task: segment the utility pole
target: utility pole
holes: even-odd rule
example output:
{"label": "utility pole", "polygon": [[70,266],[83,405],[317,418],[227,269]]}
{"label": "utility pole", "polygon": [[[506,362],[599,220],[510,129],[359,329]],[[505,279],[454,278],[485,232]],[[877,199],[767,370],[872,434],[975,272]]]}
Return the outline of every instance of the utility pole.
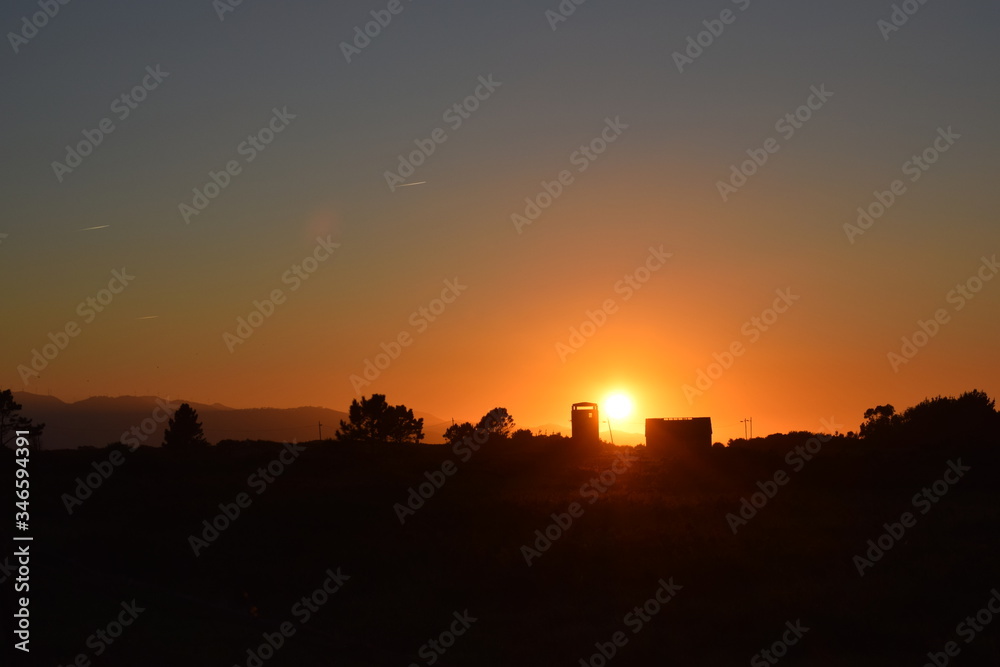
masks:
{"label": "utility pole", "polygon": [[613,436],[612,427],[611,429],[610,418],[605,421],[608,423],[609,429],[609,435],[611,440],[611,444],[614,446]]}
{"label": "utility pole", "polygon": [[319,436],[319,440],[322,441],[322,423],[320,422],[318,422]]}

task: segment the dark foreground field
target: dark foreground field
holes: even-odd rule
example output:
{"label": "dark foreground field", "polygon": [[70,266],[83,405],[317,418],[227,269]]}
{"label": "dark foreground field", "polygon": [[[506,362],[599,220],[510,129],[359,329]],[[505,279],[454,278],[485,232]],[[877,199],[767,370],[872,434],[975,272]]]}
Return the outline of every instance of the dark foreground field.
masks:
{"label": "dark foreground field", "polygon": [[[254,472],[278,458],[282,445],[249,444],[214,448],[197,456],[181,457],[156,449],[122,450],[123,463],[69,514],[66,497],[112,450],[40,452],[32,458],[32,664],[59,665],[303,665],[647,665],[922,665],[952,642],[958,657],[937,656],[956,665],[1000,665],[1000,619],[975,631],[959,624],[981,612],[1000,583],[1000,490],[996,442],[922,451],[873,451],[862,444],[829,444],[798,471],[781,455],[715,449],[702,459],[668,463],[639,458],[608,487],[583,486],[632,449],[581,453],[562,447],[489,442],[467,460],[447,447],[350,445],[309,443],[269,481]],[[787,481],[735,535],[726,518],[778,471],[788,473]],[[455,466],[443,485],[402,525],[394,507],[448,460]],[[900,539],[884,537],[888,550],[860,576],[854,560],[907,511],[914,517]],[[536,536],[577,501],[582,510],[567,529],[549,528],[556,539],[527,565],[521,546],[546,547]],[[242,494],[246,508],[210,541],[204,526]],[[936,486],[947,493],[914,503],[914,495],[933,485],[960,459],[968,471]],[[189,535],[205,538],[196,557]],[[15,576],[4,573],[7,600]],[[119,616],[129,623],[117,638]]]}

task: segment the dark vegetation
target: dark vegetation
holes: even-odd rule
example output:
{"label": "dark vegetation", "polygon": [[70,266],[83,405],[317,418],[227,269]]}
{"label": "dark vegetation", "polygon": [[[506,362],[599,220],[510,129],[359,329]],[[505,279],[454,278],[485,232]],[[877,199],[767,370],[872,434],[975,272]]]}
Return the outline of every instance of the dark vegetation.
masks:
{"label": "dark vegetation", "polygon": [[0,390],[0,446],[7,447],[12,447],[17,431],[31,429],[35,436],[41,436],[44,430],[44,424],[34,424],[31,419],[21,414],[22,406],[14,400],[12,390]]}
{"label": "dark vegetation", "polygon": [[349,422],[341,420],[339,429],[336,434],[336,438],[341,441],[375,443],[419,443],[423,438],[423,418],[415,419],[412,410],[402,405],[390,406],[383,394],[373,394],[371,398],[362,398],[360,402],[354,399],[349,409]]}
{"label": "dark vegetation", "polygon": [[[534,436],[516,427],[503,408],[490,411],[477,426],[457,424],[448,446],[421,445],[411,429],[396,442],[366,442],[368,433],[386,433],[341,427],[341,441],[312,442],[258,494],[260,473],[284,451],[280,443],[227,441],[204,448],[112,448],[32,453],[34,651],[40,663],[67,665],[84,652],[98,665],[247,665],[247,653],[291,616],[292,605],[321,585],[328,567],[351,578],[265,665],[424,665],[419,648],[448,628],[453,612],[467,610],[478,620],[435,665],[578,665],[621,630],[629,639],[608,665],[742,665],[781,637],[787,620],[811,628],[779,665],[922,665],[949,640],[958,642],[962,653],[950,665],[995,665],[1000,661],[1000,616],[968,645],[955,634],[956,624],[981,609],[1000,580],[1000,420],[986,394],[972,392],[957,398],[930,399],[899,414],[889,405],[869,410],[858,432],[822,438],[807,432],[773,435],[659,461],[643,448],[583,447],[561,436]],[[98,658],[85,640],[134,598],[147,611]],[[196,558],[188,540],[242,492],[253,500]],[[854,560],[908,510],[917,522],[860,577]],[[635,635],[622,617],[654,595],[661,577],[684,587]],[[575,501],[585,512],[527,567],[522,550]],[[780,470],[789,479],[734,535],[727,518]],[[69,515],[63,499],[116,450],[125,460]],[[970,469],[921,515],[912,500],[958,460]],[[625,453],[637,459],[592,502],[581,491]],[[401,523],[397,506],[434,478],[444,483]],[[409,422],[382,399],[351,409],[351,422],[390,412],[397,424]]]}
{"label": "dark vegetation", "polygon": [[182,403],[169,420],[164,435],[163,448],[174,451],[189,451],[202,449],[210,445],[205,438],[202,426],[198,418],[197,412],[187,403]]}

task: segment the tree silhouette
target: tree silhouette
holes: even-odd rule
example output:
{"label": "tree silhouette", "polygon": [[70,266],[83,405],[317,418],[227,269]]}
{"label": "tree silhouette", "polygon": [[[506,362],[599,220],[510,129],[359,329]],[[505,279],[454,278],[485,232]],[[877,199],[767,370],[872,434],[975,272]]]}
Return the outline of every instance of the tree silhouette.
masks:
{"label": "tree silhouette", "polygon": [[860,433],[861,437],[874,440],[885,439],[891,436],[893,431],[900,423],[901,417],[895,413],[895,408],[890,404],[869,408],[864,414],[865,422],[860,425]]}
{"label": "tree silhouette", "polygon": [[997,431],[997,414],[995,410],[995,402],[984,392],[975,390],[965,393],[957,398],[939,396],[931,399],[927,399],[912,407],[908,408],[902,413],[898,430],[902,438],[909,444],[939,444],[947,442],[967,442],[987,438]]}
{"label": "tree silhouette", "polygon": [[353,400],[349,410],[349,422],[340,421],[340,427],[335,436],[338,441],[411,443],[419,443],[423,438],[423,418],[415,419],[412,411],[403,405],[389,406],[384,394],[374,394],[369,398],[362,397],[361,401]]}
{"label": "tree silhouette", "polygon": [[16,430],[32,430],[31,436],[36,438],[42,434],[45,424],[33,424],[32,420],[18,414],[23,407],[14,400],[11,389],[0,391],[0,444],[6,446],[16,438]]}
{"label": "tree silhouette", "polygon": [[444,437],[447,443],[453,445],[463,441],[466,438],[472,438],[475,434],[476,428],[469,422],[464,422],[459,424],[454,424],[448,427],[444,433]]}
{"label": "tree silhouette", "polygon": [[491,437],[509,438],[513,432],[515,427],[515,422],[508,412],[506,408],[497,407],[486,414],[479,422],[476,427],[477,430],[483,430]]}
{"label": "tree silhouette", "polygon": [[891,405],[878,406],[864,412],[866,422],[861,425],[860,436],[881,444],[891,444],[911,446],[941,445],[951,443],[974,442],[993,439],[1000,433],[1000,416],[995,409],[995,401],[982,391],[975,390],[964,393],[957,398],[939,396],[922,401],[898,414]]}
{"label": "tree silhouette", "polygon": [[208,447],[209,443],[204,436],[203,430],[196,411],[188,403],[182,403],[169,420],[164,433],[163,448],[179,451],[186,451]]}
{"label": "tree silhouette", "polygon": [[534,435],[530,429],[518,429],[512,433],[510,437],[512,441],[521,443],[530,442],[534,439]]}

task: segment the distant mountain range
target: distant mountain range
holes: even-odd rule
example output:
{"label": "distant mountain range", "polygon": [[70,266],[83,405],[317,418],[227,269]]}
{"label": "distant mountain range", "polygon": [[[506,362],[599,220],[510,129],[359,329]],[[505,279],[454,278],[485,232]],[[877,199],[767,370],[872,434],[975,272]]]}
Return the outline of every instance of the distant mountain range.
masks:
{"label": "distant mountain range", "polygon": [[[333,437],[342,420],[348,420],[347,412],[318,407],[237,409],[220,404],[207,404],[173,399],[169,401],[153,396],[93,397],[69,404],[55,397],[15,391],[14,399],[23,406],[22,414],[36,422],[46,424],[42,439],[44,449],[62,449],[90,446],[100,447],[119,441],[136,426],[138,433],[127,437],[140,439],[144,445],[160,446],[167,420],[164,415],[186,401],[197,411],[207,439],[214,444],[221,440],[313,441],[319,438],[319,426],[321,422],[323,439]],[[428,413],[415,411],[413,416],[424,419],[424,442],[432,444],[444,442],[443,433],[452,422]],[[643,435],[615,431],[616,444],[637,444],[644,441]],[[569,428],[550,423],[536,427],[530,427],[533,433],[563,433],[569,436]]]}
{"label": "distant mountain range", "polygon": [[[324,439],[333,437],[341,421],[349,419],[347,412],[318,407],[238,409],[219,404],[207,404],[173,399],[169,401],[151,396],[94,397],[71,403],[53,397],[15,391],[14,399],[23,406],[22,415],[46,424],[42,439],[44,449],[63,449],[89,445],[100,447],[119,440],[136,426],[140,429],[137,436],[144,445],[160,446],[168,417],[182,402],[187,402],[197,411],[207,439],[213,444],[226,439],[242,440],[307,441],[318,439],[320,422]],[[432,415],[414,413],[418,417],[423,417],[427,442],[440,442],[444,431],[450,423]]]}

